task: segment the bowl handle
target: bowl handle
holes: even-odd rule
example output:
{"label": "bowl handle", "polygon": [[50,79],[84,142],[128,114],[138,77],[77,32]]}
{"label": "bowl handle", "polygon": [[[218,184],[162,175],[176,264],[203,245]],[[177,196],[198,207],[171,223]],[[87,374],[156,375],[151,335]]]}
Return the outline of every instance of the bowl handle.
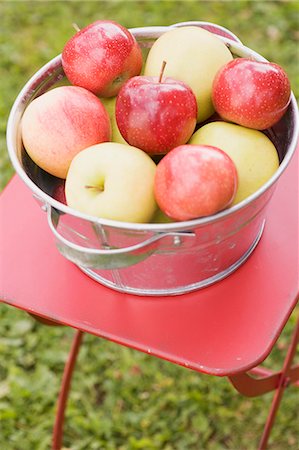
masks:
{"label": "bowl handle", "polygon": [[[180,248],[185,247],[185,242],[190,245],[189,239],[197,235],[192,231],[188,231],[158,232],[149,238],[134,245],[121,248],[114,248],[107,244],[107,248],[98,249],[85,247],[77,244],[69,240],[64,236],[63,237],[57,229],[60,215],[57,210],[49,205],[47,205],[47,217],[49,226],[56,239],[56,244],[60,252],[69,260],[81,266],[100,269],[111,269],[125,267],[135,264],[149,257],[159,249],[176,251]],[[161,245],[161,240],[165,240],[168,237],[168,241]]]}

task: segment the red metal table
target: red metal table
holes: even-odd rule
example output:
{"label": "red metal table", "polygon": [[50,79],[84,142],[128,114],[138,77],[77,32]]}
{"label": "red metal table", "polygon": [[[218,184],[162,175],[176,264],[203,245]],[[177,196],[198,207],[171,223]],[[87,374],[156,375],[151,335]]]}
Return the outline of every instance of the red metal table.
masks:
{"label": "red metal table", "polygon": [[[214,285],[199,291],[175,297],[144,297],[120,293],[100,285],[82,272],[58,253],[44,214],[26,187],[17,176],[13,178],[0,197],[0,301],[24,310],[38,317],[73,327],[77,330],[63,378],[53,436],[53,450],[61,447],[64,412],[72,372],[83,331],[153,355],[194,370],[212,375],[227,376],[239,392],[245,395],[253,396],[276,390],[259,448],[265,448],[284,389],[289,382],[298,385],[299,367],[292,364],[299,333],[299,320],[296,326],[283,367],[276,373],[257,367],[269,354],[294,309],[298,299],[298,203],[298,156],[295,156],[280,181],[272,199],[263,236],[257,248],[246,263],[233,274]],[[259,377],[252,377],[249,373],[250,369]]]}

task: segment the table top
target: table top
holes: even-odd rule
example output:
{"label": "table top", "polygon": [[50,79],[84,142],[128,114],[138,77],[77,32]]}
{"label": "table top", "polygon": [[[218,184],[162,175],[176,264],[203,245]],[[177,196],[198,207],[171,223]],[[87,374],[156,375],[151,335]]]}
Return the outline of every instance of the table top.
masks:
{"label": "table top", "polygon": [[101,285],[84,274],[80,269],[60,255],[55,245],[54,238],[47,224],[46,214],[42,211],[29,190],[17,176],[12,179],[0,197],[0,301],[35,314],[93,334],[201,372],[222,376],[230,375],[250,369],[266,359],[296,304],[298,289],[299,260],[298,255],[298,156],[294,156],[289,166],[280,179],[268,209],[268,215],[264,232],[260,242],[248,261],[229,277],[211,286],[192,293],[170,297],[145,297],[117,292]]}

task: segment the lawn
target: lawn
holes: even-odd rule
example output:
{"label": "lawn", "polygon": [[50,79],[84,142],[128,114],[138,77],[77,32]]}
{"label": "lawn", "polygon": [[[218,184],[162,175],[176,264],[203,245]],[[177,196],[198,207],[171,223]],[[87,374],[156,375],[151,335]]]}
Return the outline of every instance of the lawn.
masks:
{"label": "lawn", "polygon": [[[129,450],[133,449],[156,450],[250,450],[256,449],[272,398],[272,393],[252,400],[238,395],[225,379],[203,375],[91,336],[86,336],[79,358],[68,409],[64,443],[66,448],[74,450]],[[18,92],[31,75],[50,59],[60,53],[66,40],[73,34],[72,22],[82,27],[97,19],[113,19],[128,27],[171,24],[180,21],[203,20],[217,23],[230,29],[248,46],[259,52],[268,59],[282,65],[289,75],[295,95],[299,98],[298,52],[299,30],[299,2],[243,1],[79,1],[39,1],[33,2],[1,1],[0,9],[0,191],[14,174],[6,152],[5,134],[6,124],[10,108]],[[22,312],[0,304],[0,450],[45,450],[50,448],[50,438],[56,399],[63,367],[73,334],[71,329],[43,326]],[[270,441],[270,450],[298,450],[298,390],[291,386],[286,392]],[[295,313],[284,332],[270,361],[276,368],[281,362],[295,317]]]}

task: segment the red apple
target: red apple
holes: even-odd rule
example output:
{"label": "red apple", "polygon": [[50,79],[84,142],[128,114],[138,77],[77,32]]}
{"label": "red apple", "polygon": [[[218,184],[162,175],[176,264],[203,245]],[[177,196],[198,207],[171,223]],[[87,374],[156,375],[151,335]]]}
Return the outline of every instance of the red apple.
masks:
{"label": "red apple", "polygon": [[116,103],[116,118],[119,129],[123,137],[129,144],[137,147],[150,154],[164,154],[173,148],[187,142],[195,129],[197,116],[197,104],[195,96],[189,86],[182,82],[171,78],[166,78],[162,81],[157,77],[138,76],[130,79],[126,83],[121,89],[118,95]]}
{"label": "red apple", "polygon": [[111,128],[108,114],[98,97],[89,91],[78,86],[61,86],[51,90],[34,99],[25,110],[21,123],[22,137],[25,149],[33,161],[40,167],[51,174],[60,178],[65,178],[70,164],[74,156],[80,151],[92,145],[111,140]]}
{"label": "red apple", "polygon": [[52,195],[53,198],[61,203],[65,204],[65,205],[67,204],[65,192],[65,180],[60,180],[62,181],[58,183],[54,189]]}
{"label": "red apple", "polygon": [[228,155],[218,148],[206,145],[192,145],[188,144],[177,147],[171,151],[158,163],[155,176],[154,190],[156,200],[161,210],[168,216],[178,221],[188,220],[217,213],[217,212],[226,208],[232,203],[236,192],[238,179],[236,169],[232,160]]}
{"label": "red apple", "polygon": [[212,98],[215,109],[223,119],[233,122],[246,127],[261,130],[271,127],[283,116],[289,104],[291,91],[290,84],[288,77],[284,70],[278,64],[267,62],[260,62],[245,58],[237,58],[224,66],[219,70],[214,79],[212,91]]}
{"label": "red apple", "polygon": [[77,32],[66,44],[62,53],[62,66],[67,77],[71,83],[85,88],[100,96],[105,97],[115,96],[124,82],[132,76],[139,75],[142,67],[142,55],[141,50],[134,36],[123,26],[113,21],[105,20],[98,20]]}

